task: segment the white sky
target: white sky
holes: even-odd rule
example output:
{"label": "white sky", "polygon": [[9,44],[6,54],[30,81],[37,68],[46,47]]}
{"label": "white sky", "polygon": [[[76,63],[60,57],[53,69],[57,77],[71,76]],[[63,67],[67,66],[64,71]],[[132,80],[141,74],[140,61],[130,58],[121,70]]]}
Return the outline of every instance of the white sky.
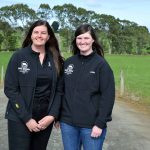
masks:
{"label": "white sky", "polygon": [[95,11],[96,13],[103,14],[111,15],[122,20],[124,19],[135,22],[140,25],[146,26],[149,30],[150,32],[150,0],[72,0],[74,1],[70,0],[0,0],[0,7],[8,5],[10,5],[18,3],[22,3],[26,4],[31,8],[35,10],[37,10],[41,3],[49,4],[50,7],[53,8],[53,6],[59,5],[63,5],[65,3],[70,3],[77,7],[81,7],[86,9],[89,10]]}

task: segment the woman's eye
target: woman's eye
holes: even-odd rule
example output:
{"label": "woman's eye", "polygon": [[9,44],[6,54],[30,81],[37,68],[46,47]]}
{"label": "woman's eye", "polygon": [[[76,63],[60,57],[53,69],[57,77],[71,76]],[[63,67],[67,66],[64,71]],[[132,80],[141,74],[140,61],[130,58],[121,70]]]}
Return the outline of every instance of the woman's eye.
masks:
{"label": "woman's eye", "polygon": [[42,34],[48,34],[46,32],[42,32]]}

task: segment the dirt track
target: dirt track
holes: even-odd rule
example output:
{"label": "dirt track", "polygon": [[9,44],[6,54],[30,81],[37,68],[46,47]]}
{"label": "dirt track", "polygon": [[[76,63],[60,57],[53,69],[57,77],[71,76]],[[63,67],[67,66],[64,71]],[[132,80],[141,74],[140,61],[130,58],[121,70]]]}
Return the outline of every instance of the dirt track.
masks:
{"label": "dirt track", "polygon": [[[108,131],[106,140],[104,144],[104,150],[149,150],[150,148],[150,115],[138,110],[134,108],[130,105],[129,104],[122,101],[116,101],[113,113],[113,121],[108,124]],[[7,99],[4,95],[2,90],[0,90],[0,141],[0,150],[8,150],[7,133],[7,123],[5,119],[4,120],[5,106],[6,108]],[[50,139],[50,141],[48,146],[48,150],[63,150],[60,132],[61,131],[57,131],[54,129]]]}

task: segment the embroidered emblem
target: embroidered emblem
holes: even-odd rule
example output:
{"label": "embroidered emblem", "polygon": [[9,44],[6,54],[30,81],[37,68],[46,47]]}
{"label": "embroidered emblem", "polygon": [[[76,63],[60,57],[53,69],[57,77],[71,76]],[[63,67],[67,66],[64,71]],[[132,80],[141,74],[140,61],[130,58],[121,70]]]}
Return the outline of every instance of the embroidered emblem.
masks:
{"label": "embroidered emblem", "polygon": [[73,64],[69,64],[67,68],[66,70],[65,68],[65,74],[69,75],[73,73],[74,64],[73,66]]}
{"label": "embroidered emblem", "polygon": [[28,67],[28,63],[26,61],[22,61],[21,63],[21,67],[18,67],[18,69],[20,72],[24,74],[29,72],[30,70]]}

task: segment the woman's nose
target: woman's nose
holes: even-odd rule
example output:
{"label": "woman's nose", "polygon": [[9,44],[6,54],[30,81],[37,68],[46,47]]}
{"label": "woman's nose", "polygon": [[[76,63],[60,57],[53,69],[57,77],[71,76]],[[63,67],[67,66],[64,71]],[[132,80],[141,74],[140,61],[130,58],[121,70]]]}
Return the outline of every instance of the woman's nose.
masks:
{"label": "woman's nose", "polygon": [[41,37],[41,33],[38,33],[38,37]]}

